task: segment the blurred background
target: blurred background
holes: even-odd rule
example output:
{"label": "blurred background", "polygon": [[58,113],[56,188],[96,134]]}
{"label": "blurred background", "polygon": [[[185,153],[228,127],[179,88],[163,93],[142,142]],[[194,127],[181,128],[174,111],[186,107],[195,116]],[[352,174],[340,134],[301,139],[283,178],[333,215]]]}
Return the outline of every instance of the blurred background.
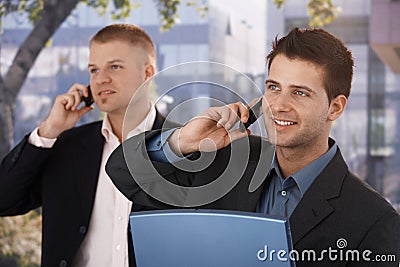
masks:
{"label": "blurred background", "polygon": [[[56,95],[64,93],[74,82],[88,83],[88,42],[92,35],[105,25],[117,22],[133,23],[141,26],[152,38],[156,46],[158,71],[189,61],[210,61],[225,64],[238,72],[231,72],[227,78],[229,88],[237,88],[237,92],[246,102],[258,96],[263,89],[265,74],[265,58],[275,37],[283,36],[294,27],[304,28],[310,25],[323,27],[344,41],[353,53],[356,65],[349,103],[343,116],[334,124],[331,134],[338,144],[351,170],[371,185],[400,210],[400,20],[400,0],[263,0],[249,0],[245,1],[217,0],[179,1],[174,0],[110,1],[65,1],[75,3],[51,35],[38,55],[25,70],[26,75],[12,76],[22,70],[13,69],[13,62],[34,28],[29,19],[30,12],[5,12],[7,4],[17,4],[33,2],[42,3],[47,1],[6,1],[0,4],[1,25],[0,46],[0,131],[6,134],[0,140],[0,159],[14,145],[37,126],[47,116]],[[39,210],[26,215],[12,218],[0,218],[0,266],[39,266],[40,258],[41,219]],[[224,94],[224,90],[195,86],[189,90],[181,90],[162,99],[161,103],[166,110],[187,99],[198,97],[211,97],[228,102],[238,100],[235,94]],[[96,110],[86,115],[80,123],[98,120],[102,115]],[[192,75],[188,69],[187,73],[169,71],[162,79],[173,80],[175,75]],[[195,115],[207,106],[188,105],[187,113]],[[154,92],[156,96],[163,95],[168,88],[163,88],[161,81]],[[122,9],[125,2],[131,3],[132,10]],[[252,80],[256,86],[245,86],[248,79]],[[208,72],[199,75],[228,75]]]}

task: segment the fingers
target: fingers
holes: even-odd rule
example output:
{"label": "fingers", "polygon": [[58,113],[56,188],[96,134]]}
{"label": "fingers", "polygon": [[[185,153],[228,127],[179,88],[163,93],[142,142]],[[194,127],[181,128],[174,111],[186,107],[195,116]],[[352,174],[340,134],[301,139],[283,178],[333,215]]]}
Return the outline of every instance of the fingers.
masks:
{"label": "fingers", "polygon": [[249,106],[251,106],[250,104],[248,105],[243,104],[245,103],[239,102],[240,104],[239,108],[239,112],[240,120],[244,123],[246,123],[249,117],[250,113],[249,112],[249,108],[250,110]]}
{"label": "fingers", "polygon": [[82,93],[82,96],[87,97],[89,96],[89,90],[91,89],[87,88],[91,86],[84,86],[79,88],[82,88],[80,89]]}
{"label": "fingers", "polygon": [[61,100],[60,101],[66,111],[71,110],[72,107],[75,103],[75,97],[71,94],[66,94],[56,97]]}
{"label": "fingers", "polygon": [[218,124],[225,127],[225,129],[229,130],[235,125],[237,121],[241,120],[243,123],[247,122],[247,121],[249,117],[249,107],[241,102],[236,102],[220,108],[219,115],[220,113],[220,119],[218,120]]}
{"label": "fingers", "polygon": [[79,114],[79,118],[80,118],[84,115],[90,111],[94,109],[94,107],[92,106],[84,106],[78,110]]}
{"label": "fingers", "polygon": [[[70,88],[65,94],[57,96],[55,102],[55,106],[53,107],[57,109],[59,109],[62,105],[64,111],[74,111],[72,112],[79,111],[78,115],[83,115],[91,110],[92,110],[92,108],[78,109],[78,108],[82,101],[82,97],[84,96],[88,96],[89,94],[88,88],[85,85],[77,83],[70,87]],[[60,106],[57,108],[57,104],[58,105]]]}
{"label": "fingers", "polygon": [[225,132],[225,134],[218,134],[212,135],[209,137],[202,139],[199,143],[198,147],[198,151],[202,151],[207,152],[215,151],[222,148],[227,146],[236,140],[247,136],[251,134],[250,130],[246,129],[246,131],[242,132],[238,129],[235,130],[230,132]]}
{"label": "fingers", "polygon": [[82,96],[88,97],[87,96],[89,95],[87,87],[85,85],[76,83],[71,87],[65,95],[66,95],[65,99],[66,99],[65,109],[75,111],[78,107],[82,101]]}
{"label": "fingers", "polygon": [[236,129],[236,130],[229,132],[230,142],[232,142],[238,139],[242,138],[251,134],[251,131],[249,129],[245,129],[247,130],[243,132],[239,129]]}
{"label": "fingers", "polygon": [[255,98],[253,99],[249,102],[248,107],[252,107],[255,103],[258,103],[256,102],[260,99],[259,98]]}
{"label": "fingers", "polygon": [[223,127],[228,130],[232,128],[232,127],[238,119],[238,117],[236,111],[229,105],[225,106],[216,108],[216,112],[218,113],[219,117],[217,124],[219,127]]}
{"label": "fingers", "polygon": [[200,115],[204,117],[204,118],[208,118],[215,121],[218,127],[224,127],[228,131],[240,120],[245,123],[248,119],[250,114],[249,111],[249,107],[241,102],[237,102],[231,104],[219,107],[214,107],[209,109]]}

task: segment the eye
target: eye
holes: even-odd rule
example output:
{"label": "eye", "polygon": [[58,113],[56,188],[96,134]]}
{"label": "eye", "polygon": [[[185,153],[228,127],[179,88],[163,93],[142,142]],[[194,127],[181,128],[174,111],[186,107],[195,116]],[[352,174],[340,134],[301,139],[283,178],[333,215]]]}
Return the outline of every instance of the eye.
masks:
{"label": "eye", "polygon": [[279,89],[279,87],[278,86],[274,84],[270,84],[269,86],[268,84],[268,89],[272,91],[278,91]]}
{"label": "eye", "polygon": [[121,66],[119,65],[111,65],[111,69],[113,70],[117,70],[121,68]]}
{"label": "eye", "polygon": [[294,92],[296,93],[294,94],[305,97],[306,96],[308,95],[304,92],[299,90]]}
{"label": "eye", "polygon": [[99,71],[99,69],[95,68],[91,68],[90,70],[89,68],[89,73],[92,74],[98,73]]}

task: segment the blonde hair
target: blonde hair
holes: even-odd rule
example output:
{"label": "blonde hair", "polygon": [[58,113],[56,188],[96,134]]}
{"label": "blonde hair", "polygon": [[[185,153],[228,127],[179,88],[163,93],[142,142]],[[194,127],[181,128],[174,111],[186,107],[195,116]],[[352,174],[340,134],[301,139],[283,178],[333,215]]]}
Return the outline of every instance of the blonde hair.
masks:
{"label": "blonde hair", "polygon": [[131,24],[112,24],[103,28],[96,33],[91,39],[88,46],[90,46],[95,42],[101,43],[105,43],[116,40],[125,41],[133,45],[134,46],[138,46],[148,53],[150,60],[152,65],[155,66],[156,60],[156,56],[154,43],[150,37],[143,29],[138,26]]}

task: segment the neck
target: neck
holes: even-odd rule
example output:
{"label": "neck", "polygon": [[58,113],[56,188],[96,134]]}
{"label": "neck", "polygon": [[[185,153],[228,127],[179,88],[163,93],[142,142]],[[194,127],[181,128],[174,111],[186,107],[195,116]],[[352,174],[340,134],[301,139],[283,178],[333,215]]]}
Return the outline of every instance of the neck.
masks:
{"label": "neck", "polygon": [[112,130],[112,131],[117,137],[120,142],[122,141],[122,136],[123,120],[123,116],[116,116],[111,114],[107,114]]}
{"label": "neck", "polygon": [[313,161],[317,159],[327,152],[329,148],[327,140],[325,143],[319,144],[315,144],[311,146],[309,144],[297,147],[288,147],[276,146],[276,152],[277,160],[282,174],[284,178],[289,177],[297,172],[309,164]]}
{"label": "neck", "polygon": [[128,133],[134,129],[145,119],[149,112],[151,107],[151,103],[147,102],[140,105],[134,108],[129,108],[129,114],[125,112],[117,115],[108,113],[108,117],[113,133],[117,136],[119,141],[122,142],[126,137]]}

